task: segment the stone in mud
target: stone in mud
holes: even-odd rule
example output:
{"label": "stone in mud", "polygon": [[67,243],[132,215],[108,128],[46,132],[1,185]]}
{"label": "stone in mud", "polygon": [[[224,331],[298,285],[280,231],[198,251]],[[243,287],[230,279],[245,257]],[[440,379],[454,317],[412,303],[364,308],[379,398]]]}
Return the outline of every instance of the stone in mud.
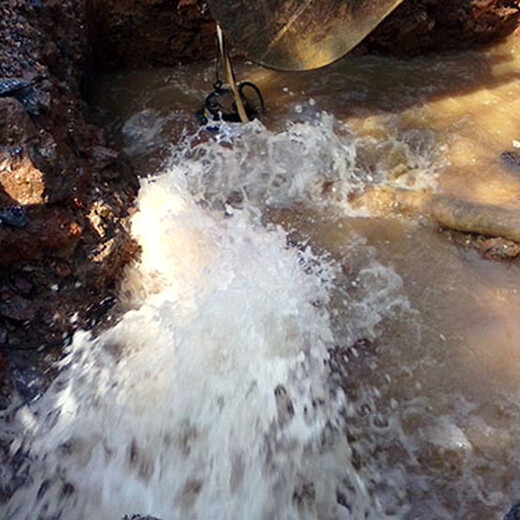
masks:
{"label": "stone in mud", "polygon": [[8,298],[7,301],[0,303],[0,316],[7,318],[14,321],[20,322],[33,321],[36,315],[33,303],[29,300],[25,298],[17,296],[13,296],[12,298]]}
{"label": "stone in mud", "polygon": [[17,93],[29,88],[31,85],[31,83],[22,79],[18,78],[5,78],[0,80],[0,97],[16,97]]}
{"label": "stone in mud", "polygon": [[94,158],[100,169],[104,169],[115,164],[119,158],[119,152],[110,148],[103,146],[93,146],[90,152],[93,158]]}
{"label": "stone in mud", "polygon": [[24,228],[28,225],[29,221],[26,212],[24,208],[20,206],[12,206],[4,208],[0,208],[0,225],[16,228]]}
{"label": "stone in mud", "polygon": [[35,126],[19,101],[13,98],[0,98],[0,146],[10,146],[19,145],[36,137],[37,131]]}
{"label": "stone in mud", "polygon": [[82,228],[67,211],[56,208],[34,210],[26,227],[22,229],[10,227],[0,227],[0,266],[4,267],[13,264],[19,264],[40,258],[46,253],[56,257],[65,258],[72,254],[82,234]]}
{"label": "stone in mud", "polygon": [[504,151],[500,156],[501,161],[507,166],[517,171],[520,171],[520,152],[514,151]]}
{"label": "stone in mud", "polygon": [[0,204],[8,205],[13,203],[24,205],[44,203],[45,183],[45,177],[42,171],[35,167],[33,163],[23,148],[18,148],[14,154],[12,148],[0,148]]}
{"label": "stone in mud", "polygon": [[520,256],[520,245],[514,242],[500,238],[492,238],[490,239],[485,239],[477,242],[478,251],[485,259],[500,260],[510,260]]}
{"label": "stone in mud", "polygon": [[32,292],[34,288],[34,284],[24,276],[19,274],[17,274],[12,277],[10,281],[10,285],[12,289],[16,294],[20,294],[27,297]]}
{"label": "stone in mud", "polygon": [[7,98],[13,98],[19,101],[27,113],[33,116],[38,116],[43,112],[47,112],[50,107],[50,100],[49,96],[42,92],[39,92],[31,82],[18,78],[5,78],[0,80],[0,97]]}

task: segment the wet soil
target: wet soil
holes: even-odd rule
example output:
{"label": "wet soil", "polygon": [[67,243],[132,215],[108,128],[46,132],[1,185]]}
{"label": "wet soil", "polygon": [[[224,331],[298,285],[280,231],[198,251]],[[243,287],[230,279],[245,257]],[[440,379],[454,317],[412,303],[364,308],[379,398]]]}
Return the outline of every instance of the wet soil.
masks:
{"label": "wet soil", "polygon": [[25,393],[28,379],[20,376],[29,365],[44,365],[58,355],[65,338],[76,328],[86,326],[104,312],[111,301],[118,273],[135,252],[124,225],[127,209],[136,192],[135,178],[117,152],[109,147],[103,130],[91,123],[81,93],[81,81],[90,64],[85,3],[74,1],[9,1],[0,3],[0,376],[2,383],[0,407],[5,404],[5,397],[14,386]]}

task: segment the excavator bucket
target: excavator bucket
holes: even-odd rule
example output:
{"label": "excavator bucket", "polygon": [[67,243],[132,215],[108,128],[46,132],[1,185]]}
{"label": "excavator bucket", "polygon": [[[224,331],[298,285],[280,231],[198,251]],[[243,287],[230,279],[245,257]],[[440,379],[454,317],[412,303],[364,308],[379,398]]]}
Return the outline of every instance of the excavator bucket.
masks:
{"label": "excavator bucket", "polygon": [[343,56],[353,48],[379,24],[403,0],[208,0],[208,4],[213,15],[223,29],[244,52],[249,59],[269,68],[288,71],[298,71],[315,69],[329,64]]}

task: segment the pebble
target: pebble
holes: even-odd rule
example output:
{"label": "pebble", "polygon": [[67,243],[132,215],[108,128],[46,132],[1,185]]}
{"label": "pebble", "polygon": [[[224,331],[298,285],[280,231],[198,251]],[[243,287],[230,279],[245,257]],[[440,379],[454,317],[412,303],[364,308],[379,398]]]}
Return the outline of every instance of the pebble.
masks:
{"label": "pebble", "polygon": [[31,83],[20,78],[5,78],[0,80],[0,97],[12,97],[18,100],[23,106],[27,113],[34,116],[38,116],[42,111],[44,103]]}
{"label": "pebble", "polygon": [[27,214],[24,208],[20,206],[11,206],[0,209],[0,225],[20,229],[24,228],[28,225],[29,221]]}
{"label": "pebble", "polygon": [[500,156],[501,161],[510,167],[514,167],[516,169],[520,169],[520,152],[512,151],[504,151]]}

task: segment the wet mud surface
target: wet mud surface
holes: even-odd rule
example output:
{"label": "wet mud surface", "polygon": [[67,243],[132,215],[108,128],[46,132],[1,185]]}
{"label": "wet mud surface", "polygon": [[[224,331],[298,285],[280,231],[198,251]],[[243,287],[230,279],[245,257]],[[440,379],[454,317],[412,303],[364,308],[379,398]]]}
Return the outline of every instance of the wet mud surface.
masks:
{"label": "wet mud surface", "polygon": [[0,350],[4,396],[19,383],[18,371],[43,362],[53,350],[58,355],[64,339],[78,326],[83,326],[104,312],[120,269],[133,253],[128,236],[123,224],[127,208],[135,193],[135,183],[130,169],[124,167],[117,152],[108,146],[103,130],[91,123],[81,92],[81,81],[88,67],[90,54],[84,2],[44,2],[6,1],[0,5],[0,326]]}

